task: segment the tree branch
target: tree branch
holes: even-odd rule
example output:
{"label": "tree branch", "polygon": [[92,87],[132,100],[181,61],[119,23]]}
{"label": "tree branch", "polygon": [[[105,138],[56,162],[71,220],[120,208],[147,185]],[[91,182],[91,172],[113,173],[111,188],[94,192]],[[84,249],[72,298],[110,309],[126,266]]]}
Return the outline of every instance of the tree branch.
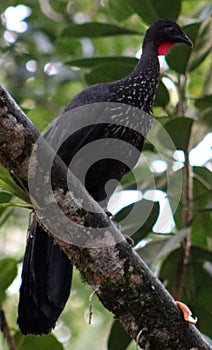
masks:
{"label": "tree branch", "polygon": [[[115,315],[120,321],[131,337],[144,349],[166,350],[171,349],[207,350],[212,348],[208,345],[194,326],[184,321],[183,316],[170,295],[158,279],[156,279],[145,264],[125,240],[116,226],[108,217],[103,210],[89,195],[79,181],[73,174],[69,174],[71,189],[67,189],[67,170],[61,159],[54,157],[53,174],[42,174],[43,170],[39,163],[39,169],[28,167],[29,162],[36,164],[36,156],[30,160],[30,156],[33,144],[38,140],[39,133],[14,102],[4,88],[0,86],[0,99],[1,103],[0,116],[0,163],[9,170],[27,189],[28,174],[32,180],[39,176],[39,181],[52,182],[53,196],[47,192],[41,193],[39,189],[35,193],[35,197],[31,198],[33,204],[38,203],[38,207],[42,206],[42,211],[45,207],[51,207],[51,219],[37,211],[38,219],[75,264],[83,276],[96,292],[103,305]],[[48,157],[52,157],[52,150],[45,142],[41,143],[42,152]],[[59,207],[65,213],[58,221],[54,219]],[[79,204],[84,199],[89,205],[89,211],[85,211]],[[81,245],[70,244],[77,236],[80,240]],[[58,208],[54,208],[52,197],[57,198]],[[60,232],[63,226],[67,226],[67,231]],[[53,217],[54,225],[50,225]],[[91,227],[99,230],[92,230]],[[100,237],[97,233],[101,233]]]}

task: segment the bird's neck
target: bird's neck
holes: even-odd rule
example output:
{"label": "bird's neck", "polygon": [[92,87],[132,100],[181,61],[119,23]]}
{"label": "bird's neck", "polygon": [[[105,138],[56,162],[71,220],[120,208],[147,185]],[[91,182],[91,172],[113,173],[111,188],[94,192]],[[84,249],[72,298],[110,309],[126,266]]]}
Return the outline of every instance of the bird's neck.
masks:
{"label": "bird's neck", "polygon": [[154,100],[158,84],[159,78],[159,73],[160,69],[159,64],[157,49],[151,42],[144,50],[140,59],[137,65],[131,74],[119,81],[115,88],[117,88],[116,93],[120,92],[120,99],[119,101],[139,108],[144,110],[145,112],[152,113],[152,107]]}
{"label": "bird's neck", "polygon": [[158,57],[158,52],[157,48],[153,42],[150,42],[149,45],[147,45],[143,51],[139,61],[132,74],[135,75],[144,74],[145,72],[149,75],[159,76],[159,69],[160,69]]}

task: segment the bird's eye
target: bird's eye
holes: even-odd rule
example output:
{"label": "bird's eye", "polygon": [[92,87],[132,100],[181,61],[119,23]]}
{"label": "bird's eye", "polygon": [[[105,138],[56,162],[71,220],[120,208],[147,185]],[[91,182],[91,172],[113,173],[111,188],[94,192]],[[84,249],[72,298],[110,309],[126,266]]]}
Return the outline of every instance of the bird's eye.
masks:
{"label": "bird's eye", "polygon": [[168,30],[170,32],[174,32],[175,30],[175,28],[169,27]]}

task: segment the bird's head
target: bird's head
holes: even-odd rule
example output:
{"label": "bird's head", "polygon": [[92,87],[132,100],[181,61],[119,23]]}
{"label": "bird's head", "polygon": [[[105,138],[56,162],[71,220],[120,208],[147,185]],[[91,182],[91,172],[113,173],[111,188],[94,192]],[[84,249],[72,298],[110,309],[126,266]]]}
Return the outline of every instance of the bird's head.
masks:
{"label": "bird's head", "polygon": [[182,30],[179,25],[175,22],[171,20],[166,19],[164,20],[159,20],[152,24],[150,28],[147,31],[144,39],[143,46],[143,50],[150,42],[154,42],[156,46],[158,51],[158,55],[165,55],[169,49],[170,48],[176,43],[184,43],[190,46],[192,46],[192,42],[188,37]]}

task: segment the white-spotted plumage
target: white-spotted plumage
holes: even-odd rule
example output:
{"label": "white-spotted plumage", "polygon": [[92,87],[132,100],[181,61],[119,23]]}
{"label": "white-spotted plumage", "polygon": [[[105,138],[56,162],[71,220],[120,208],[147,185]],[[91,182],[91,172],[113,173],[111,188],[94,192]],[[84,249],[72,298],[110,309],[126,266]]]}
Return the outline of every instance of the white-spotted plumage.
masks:
{"label": "white-spotted plumage", "polygon": [[[112,179],[120,181],[124,174],[134,166],[142,149],[144,138],[152,123],[152,107],[158,84],[159,70],[158,53],[164,51],[164,43],[168,43],[168,47],[177,42],[183,42],[191,46],[191,42],[175,22],[168,20],[159,20],[148,29],[144,38],[142,56],[134,70],[130,75],[118,81],[104,84],[97,84],[84,90],[69,103],[63,112],[68,112],[78,107],[93,104],[112,102],[108,106],[111,117],[107,123],[99,123],[89,124],[76,132],[72,132],[76,129],[75,120],[71,119],[69,136],[57,153],[68,166],[79,151],[94,141],[100,142],[94,151],[102,155],[102,159],[91,166],[86,174],[84,185],[91,196],[102,204],[106,203],[116,186],[112,185],[106,195],[104,185]],[[22,284],[20,290],[19,312],[18,323],[21,330],[24,334],[47,334],[51,331],[64,307],[69,295],[72,277],[72,263],[58,246],[52,240],[34,217],[33,222],[29,229],[29,237],[24,258],[22,277]],[[49,130],[45,136],[54,149],[54,140],[59,138],[63,132],[62,127],[55,128]],[[79,156],[74,163],[76,167],[70,168],[74,172],[83,172],[83,166],[90,158],[85,156]],[[55,125],[60,125],[64,119],[62,115]],[[113,154],[118,156],[118,160],[113,158]],[[72,118],[73,112],[67,113]],[[111,157],[104,156],[111,153]],[[108,154],[105,150],[112,151]]]}

